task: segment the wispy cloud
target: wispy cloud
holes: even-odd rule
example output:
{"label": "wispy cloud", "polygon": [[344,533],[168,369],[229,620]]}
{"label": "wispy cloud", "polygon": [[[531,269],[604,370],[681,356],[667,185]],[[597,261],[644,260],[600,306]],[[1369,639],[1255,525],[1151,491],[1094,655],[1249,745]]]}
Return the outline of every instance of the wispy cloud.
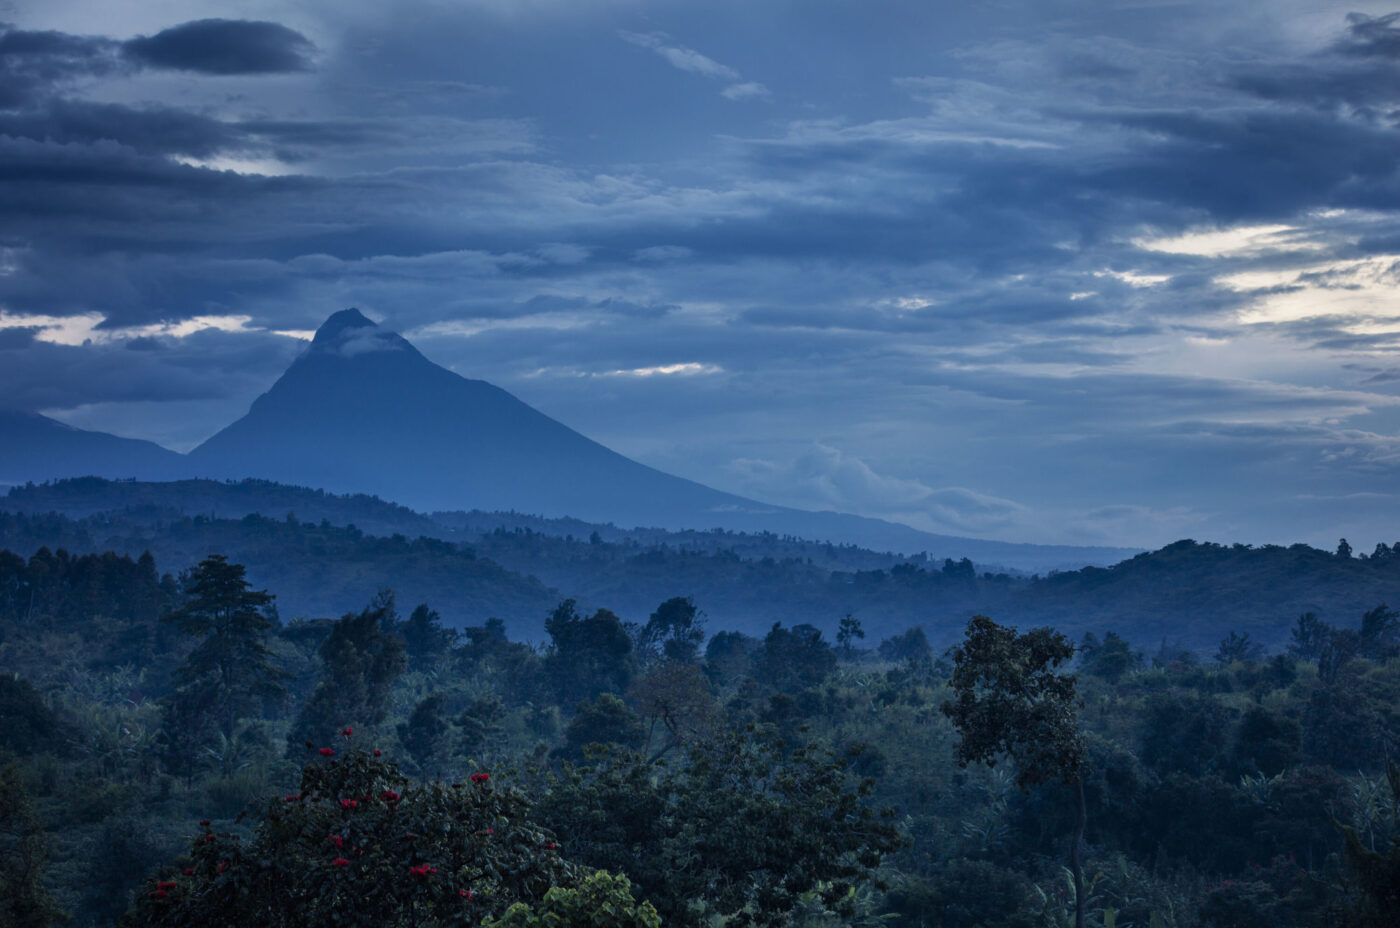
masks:
{"label": "wispy cloud", "polygon": [[720,93],[724,98],[732,100],[767,99],[772,93],[763,84],[751,81],[744,81],[738,71],[692,49],[672,43],[670,37],[663,32],[643,33],[619,31],[619,35],[624,41],[654,51],[676,69],[729,83]]}

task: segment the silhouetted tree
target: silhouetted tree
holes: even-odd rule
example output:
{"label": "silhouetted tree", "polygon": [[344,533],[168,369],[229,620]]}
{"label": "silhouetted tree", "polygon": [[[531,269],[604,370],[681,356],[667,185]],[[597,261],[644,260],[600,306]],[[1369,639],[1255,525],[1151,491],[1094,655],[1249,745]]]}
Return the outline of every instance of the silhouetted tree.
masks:
{"label": "silhouetted tree", "polygon": [[393,596],[381,595],[369,607],[357,614],[348,613],[335,623],[319,649],[324,669],[322,680],[303,707],[288,737],[290,754],[297,754],[306,740],[325,745],[342,726],[376,725],[383,721],[388,707],[391,688],[406,666],[403,642],[389,630],[394,624]]}
{"label": "silhouetted tree", "polygon": [[748,677],[759,645],[757,640],[742,633],[725,631],[713,635],[707,644],[705,654],[705,672],[708,678],[718,686],[727,686],[735,684]]}
{"label": "silhouetted tree", "polygon": [[1108,631],[1101,642],[1092,632],[1086,633],[1079,648],[1081,664],[1084,672],[1116,683],[1125,674],[1138,668],[1142,661],[1141,655],[1133,651],[1129,643],[1113,631]]}
{"label": "silhouetted tree", "polygon": [[429,664],[438,659],[447,656],[456,642],[456,632],[441,626],[441,616],[425,604],[420,604],[398,628],[398,632],[404,641],[407,659],[415,666]]}
{"label": "silhouetted tree", "polygon": [[274,597],[265,591],[253,591],[246,580],[244,566],[229,563],[224,555],[211,555],[192,570],[184,581],[185,603],[165,617],[185,634],[204,637],[174,674],[181,687],[212,688],[211,706],[224,737],[232,738],[237,721],[245,713],[286,695],[282,683],[289,676],[272,662],[272,654],[265,641],[274,623],[268,612]]}
{"label": "silhouetted tree", "polygon": [[628,694],[629,701],[637,707],[638,714],[650,724],[646,742],[652,745],[659,726],[663,735],[663,743],[654,748],[653,761],[680,746],[695,743],[713,735],[718,722],[718,710],[703,673],[695,665],[676,661],[667,661],[654,666],[633,684]]}
{"label": "silhouetted tree", "polygon": [[859,620],[849,613],[841,619],[836,639],[844,657],[850,659],[854,652],[854,642],[858,639],[865,639],[865,633]]}
{"label": "silhouetted tree", "polygon": [[577,613],[575,600],[570,599],[561,603],[546,620],[545,626],[554,646],[547,659],[547,666],[562,705],[572,705],[603,692],[625,693],[635,671],[635,660],[632,640],[620,619],[609,610],[599,609],[592,617],[584,618]]}
{"label": "silhouetted tree", "polygon": [[1317,617],[1315,613],[1309,611],[1299,616],[1290,632],[1290,641],[1287,650],[1290,655],[1300,660],[1316,661],[1320,658],[1333,632],[1332,626]]}
{"label": "silhouetted tree", "polygon": [[438,763],[448,748],[450,723],[446,715],[447,698],[442,693],[433,693],[418,702],[405,723],[400,723],[397,730],[400,742],[423,776],[439,776]]}
{"label": "silhouetted tree", "polygon": [[639,650],[650,652],[659,649],[661,656],[668,660],[690,663],[696,661],[700,645],[704,639],[704,614],[697,609],[690,597],[674,597],[663,602],[651,615],[639,638]]}
{"label": "silhouetted tree", "polygon": [[779,689],[796,690],[818,685],[836,667],[836,657],[830,645],[823,640],[821,631],[810,624],[799,624],[785,630],[780,623],[775,623],[764,640],[758,663],[758,678]]}
{"label": "silhouetted tree", "polygon": [[1076,927],[1083,927],[1085,900],[1080,852],[1086,820],[1082,770],[1087,749],[1078,725],[1075,676],[1058,673],[1058,668],[1074,656],[1074,647],[1065,636],[1047,628],[1035,629],[1023,635],[980,614],[970,619],[964,643],[953,650],[952,700],[941,707],[958,732],[957,759],[961,766],[978,761],[993,765],[1004,756],[1011,756],[1016,766],[1015,782],[1021,790],[1055,778],[1076,788],[1078,813],[1071,853],[1071,867],[1076,889]]}
{"label": "silhouetted tree", "polygon": [[1226,666],[1238,662],[1251,662],[1257,660],[1263,653],[1262,645],[1251,641],[1248,632],[1240,633],[1232,629],[1226,637],[1221,641],[1214,659],[1219,663]]}
{"label": "silhouetted tree", "polygon": [[1397,641],[1400,637],[1400,615],[1384,603],[1364,613],[1359,633],[1359,655],[1375,660],[1383,660],[1395,654],[1397,650]]}

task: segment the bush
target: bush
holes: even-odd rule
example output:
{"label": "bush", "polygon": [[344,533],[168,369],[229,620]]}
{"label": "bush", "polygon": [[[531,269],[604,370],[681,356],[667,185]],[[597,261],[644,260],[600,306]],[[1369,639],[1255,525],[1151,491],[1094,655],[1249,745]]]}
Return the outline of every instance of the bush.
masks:
{"label": "bush", "polygon": [[563,928],[660,928],[660,918],[649,902],[636,903],[630,893],[630,883],[625,876],[614,876],[600,869],[584,879],[578,889],[555,887],[547,892],[541,904],[534,908],[522,902],[513,904],[500,919],[487,918],[483,922],[484,928]]}
{"label": "bush", "polygon": [[260,928],[410,925],[417,927],[479,925],[485,918],[504,918],[517,902],[543,913],[562,905],[583,906],[592,896],[548,898],[552,889],[588,889],[578,869],[563,859],[552,836],[526,819],[530,804],[518,789],[499,787],[486,773],[476,773],[466,783],[412,785],[393,764],[362,750],[338,758],[329,747],[320,752],[328,758],[305,766],[298,794],[263,802],[250,812],[256,823],[250,840],[206,829],[194,839],[187,859],[152,877],[123,923],[127,926],[222,928],[256,925]]}

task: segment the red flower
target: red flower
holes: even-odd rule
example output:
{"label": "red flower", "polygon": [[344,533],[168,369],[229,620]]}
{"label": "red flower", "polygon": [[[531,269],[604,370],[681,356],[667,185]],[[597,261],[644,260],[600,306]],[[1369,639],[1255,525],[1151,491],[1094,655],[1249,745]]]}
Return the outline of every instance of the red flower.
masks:
{"label": "red flower", "polygon": [[339,857],[332,861],[333,866],[338,867],[344,867],[349,866],[350,862],[347,858]]}
{"label": "red flower", "polygon": [[374,749],[373,754],[374,756],[378,757],[382,755],[382,751],[379,749]]}
{"label": "red flower", "polygon": [[193,876],[194,872],[193,868],[185,868],[182,873],[186,876]]}
{"label": "red flower", "polygon": [[299,801],[301,797],[297,795],[289,795],[285,798],[285,802],[290,803],[294,802]]}
{"label": "red flower", "polygon": [[410,867],[410,873],[421,878],[425,878],[430,874],[436,874],[438,869],[425,864],[414,867]]}
{"label": "red flower", "polygon": [[332,834],[328,836],[328,841],[338,847],[343,847],[344,838],[337,834]]}
{"label": "red flower", "polygon": [[489,773],[483,773],[475,773],[470,776],[472,782],[480,784],[489,781],[490,777]]}
{"label": "red flower", "polygon": [[471,890],[463,889],[459,889],[459,896],[463,897],[469,901],[473,898],[473,893]]}
{"label": "red flower", "polygon": [[353,733],[354,729],[351,727],[347,727],[340,732],[343,737],[349,738]]}
{"label": "red flower", "polygon": [[545,849],[552,850],[556,850],[558,847],[557,843],[551,841],[549,842],[545,842],[541,845]]}
{"label": "red flower", "polygon": [[218,868],[218,872],[222,873],[227,870],[229,863],[227,859],[220,861]]}
{"label": "red flower", "polygon": [[399,794],[391,790],[386,790],[381,793],[380,798],[386,802],[391,803],[397,802],[401,798]]}
{"label": "red flower", "polygon": [[335,752],[332,748],[327,747],[319,749],[319,755],[327,757],[334,756]]}
{"label": "red flower", "polygon": [[353,809],[357,807],[359,803],[355,800],[351,799],[345,799],[340,801],[340,806],[344,809]]}

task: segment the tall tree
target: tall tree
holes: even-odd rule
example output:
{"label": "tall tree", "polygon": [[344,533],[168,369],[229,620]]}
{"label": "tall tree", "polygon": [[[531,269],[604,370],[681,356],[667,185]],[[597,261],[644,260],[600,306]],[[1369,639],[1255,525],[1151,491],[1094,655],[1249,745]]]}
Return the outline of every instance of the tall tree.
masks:
{"label": "tall tree", "polygon": [[200,562],[184,580],[185,603],[166,616],[183,634],[204,637],[176,671],[175,680],[183,687],[212,688],[212,708],[224,736],[231,738],[240,716],[286,694],[282,682],[289,676],[275,664],[265,640],[274,623],[269,610],[275,597],[265,591],[253,591],[246,579],[244,565],[229,563],[225,556],[215,554]]}
{"label": "tall tree", "polygon": [[704,639],[704,614],[699,611],[690,597],[674,597],[662,603],[650,616],[639,637],[638,650],[644,653],[650,653],[658,649],[663,657],[668,660],[689,663],[696,662],[700,645]]}
{"label": "tall tree", "polygon": [[1059,667],[1074,657],[1075,648],[1067,637],[1048,628],[1039,628],[1023,634],[979,614],[970,620],[963,645],[954,649],[953,699],[941,707],[958,732],[957,759],[961,766],[980,761],[992,766],[1008,755],[1016,766],[1015,783],[1022,791],[1055,778],[1075,789],[1079,806],[1070,857],[1076,893],[1076,928],[1083,928],[1085,899],[1080,849],[1086,822],[1082,769],[1087,751],[1077,720],[1076,677],[1058,672]]}
{"label": "tall tree", "polygon": [[598,609],[593,616],[586,618],[577,613],[575,600],[569,599],[561,603],[546,620],[545,627],[553,646],[547,660],[562,705],[571,706],[604,692],[625,693],[635,671],[635,657],[632,640],[620,619],[608,609]]}
{"label": "tall tree", "polygon": [[854,656],[856,639],[865,639],[865,634],[861,622],[849,613],[841,619],[836,639],[843,656],[848,660]]}
{"label": "tall tree", "polygon": [[1288,654],[1298,659],[1314,661],[1319,660],[1334,630],[1325,622],[1319,619],[1314,612],[1309,611],[1300,615],[1290,633],[1290,642],[1287,649]]}
{"label": "tall tree", "polygon": [[823,640],[821,631],[810,624],[798,624],[789,629],[784,629],[780,623],[775,623],[764,639],[763,648],[758,660],[758,676],[775,687],[785,691],[795,691],[816,686],[836,667],[836,657],[830,645]]}
{"label": "tall tree", "polygon": [[420,604],[412,612],[409,618],[399,625],[398,631],[405,644],[408,661],[416,668],[429,667],[435,662],[448,656],[456,642],[457,634],[454,630],[442,627],[440,614],[425,604]]}
{"label": "tall tree", "polygon": [[322,680],[303,707],[289,735],[289,754],[296,755],[305,739],[321,746],[327,744],[343,726],[374,726],[384,722],[392,686],[406,666],[403,641],[391,630],[396,623],[392,594],[382,593],[361,613],[348,613],[335,623],[319,650],[325,670]]}

